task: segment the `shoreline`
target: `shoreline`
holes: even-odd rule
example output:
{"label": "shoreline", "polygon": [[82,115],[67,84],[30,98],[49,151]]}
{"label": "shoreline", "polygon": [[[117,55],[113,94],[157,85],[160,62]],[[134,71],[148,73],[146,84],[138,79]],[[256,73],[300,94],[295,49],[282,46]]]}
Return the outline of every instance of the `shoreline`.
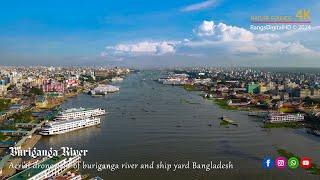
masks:
{"label": "shoreline", "polygon": [[[251,107],[231,106],[227,104],[227,100],[223,98],[211,97],[206,97],[206,95],[202,94],[203,99],[205,99],[211,101],[217,106],[221,109],[228,111],[233,111],[257,113],[266,111],[269,112],[275,112],[275,110],[264,110],[253,107]],[[304,121],[302,122],[293,122],[273,123],[263,123],[263,124],[259,126],[264,129],[283,128],[289,128],[296,129],[303,128],[307,128],[311,125],[309,121]],[[190,92],[191,91],[198,91],[204,93],[206,92],[202,90],[198,90],[193,84],[191,89],[187,86],[183,85],[184,86],[179,86],[181,87],[186,91]],[[261,118],[266,118],[264,117],[254,115],[250,116],[255,116]],[[189,102],[188,100],[184,100],[184,102]]]}

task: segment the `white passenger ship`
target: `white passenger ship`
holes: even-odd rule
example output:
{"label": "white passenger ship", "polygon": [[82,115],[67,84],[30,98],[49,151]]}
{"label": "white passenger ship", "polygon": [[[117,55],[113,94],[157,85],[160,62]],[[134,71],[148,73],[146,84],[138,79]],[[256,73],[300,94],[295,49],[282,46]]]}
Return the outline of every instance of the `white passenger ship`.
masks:
{"label": "white passenger ship", "polygon": [[117,86],[109,85],[105,85],[101,84],[99,85],[97,85],[99,86],[90,91],[92,95],[105,95],[109,93],[113,93],[118,91],[121,89]]}
{"label": "white passenger ship", "polygon": [[76,119],[72,119],[61,121],[57,121],[46,123],[42,129],[41,130],[39,134],[44,135],[54,135],[61,134],[79,129],[80,129],[96,125],[100,124],[100,118],[98,117],[86,117],[88,118]]}
{"label": "white passenger ship", "polygon": [[304,115],[299,113],[297,114],[293,114],[277,113],[271,113],[267,116],[267,120],[266,118],[265,122],[274,123],[293,122],[304,121]]}
{"label": "white passenger ship", "polygon": [[105,113],[107,112],[103,109],[99,108],[94,109],[92,108],[85,108],[79,107],[81,108],[72,108],[64,110],[58,113],[58,114],[55,118],[55,120],[61,120],[76,119],[80,119],[88,117],[93,117],[103,115],[107,114]]}

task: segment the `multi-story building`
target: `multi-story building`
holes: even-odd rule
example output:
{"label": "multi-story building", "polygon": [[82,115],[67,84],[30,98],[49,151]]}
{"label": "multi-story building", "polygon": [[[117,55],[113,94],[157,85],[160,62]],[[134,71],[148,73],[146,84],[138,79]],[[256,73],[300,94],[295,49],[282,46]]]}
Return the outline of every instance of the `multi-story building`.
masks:
{"label": "multi-story building", "polygon": [[59,82],[54,81],[50,79],[51,80],[47,80],[43,81],[42,88],[44,92],[53,92],[64,93],[65,87],[64,89],[64,84]]}
{"label": "multi-story building", "polygon": [[311,89],[301,89],[300,92],[300,97],[303,98],[307,97],[316,98],[320,98],[320,91],[319,89],[315,89],[313,88]]}
{"label": "multi-story building", "polygon": [[259,84],[260,90],[259,88],[260,92],[260,93],[264,93],[264,92],[268,91],[268,87],[263,83],[261,83]]}
{"label": "multi-story building", "polygon": [[259,93],[260,90],[259,89],[260,85],[259,87],[259,84],[251,83],[247,85],[247,92],[253,94]]}
{"label": "multi-story building", "polygon": [[65,81],[67,88],[74,87],[78,86],[79,82],[77,79],[69,79]]}

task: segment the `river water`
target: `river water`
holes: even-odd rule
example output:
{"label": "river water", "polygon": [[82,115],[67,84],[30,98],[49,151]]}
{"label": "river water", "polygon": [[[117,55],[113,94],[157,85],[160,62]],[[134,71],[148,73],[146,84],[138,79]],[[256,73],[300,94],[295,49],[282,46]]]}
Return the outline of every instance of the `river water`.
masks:
{"label": "river water", "polygon": [[[208,172],[204,170],[189,170],[167,171],[163,169],[159,170],[117,170],[112,172],[108,170],[98,171],[94,169],[83,169],[82,173],[88,173],[92,176],[99,176],[106,179],[179,179],[183,180],[210,179],[319,179],[319,176],[310,175],[301,168],[291,170],[287,168],[283,170],[275,168],[268,170],[262,168],[262,159],[266,156],[278,157],[277,148],[282,148],[300,156],[308,156],[319,164],[320,158],[319,138],[305,133],[304,129],[261,129],[262,119],[253,117],[248,117],[246,112],[230,111],[221,109],[210,101],[202,98],[198,92],[187,92],[182,87],[166,86],[151,80],[160,76],[162,72],[154,71],[145,71],[129,75],[123,82],[119,84],[121,88],[120,92],[101,97],[93,97],[83,94],[68,100],[62,106],[63,108],[78,107],[100,107],[105,109],[110,113],[102,118],[101,127],[91,127],[60,135],[42,138],[38,144],[37,148],[53,148],[58,149],[62,146],[67,146],[76,149],[88,149],[88,155],[82,159],[87,163],[146,163],[150,162],[185,163],[189,161],[194,161],[199,163],[218,162],[226,162],[231,161],[234,169],[224,170],[212,170]],[[226,127],[220,126],[220,118],[222,114],[239,123],[238,127],[232,126]]]}

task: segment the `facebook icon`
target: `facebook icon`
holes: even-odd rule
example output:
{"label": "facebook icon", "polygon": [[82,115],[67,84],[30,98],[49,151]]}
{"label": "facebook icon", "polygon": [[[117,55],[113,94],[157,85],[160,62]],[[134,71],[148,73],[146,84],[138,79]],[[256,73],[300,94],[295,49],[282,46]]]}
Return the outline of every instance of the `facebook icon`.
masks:
{"label": "facebook icon", "polygon": [[273,161],[271,157],[265,157],[263,160],[262,164],[264,168],[272,168],[274,165],[274,159]]}

